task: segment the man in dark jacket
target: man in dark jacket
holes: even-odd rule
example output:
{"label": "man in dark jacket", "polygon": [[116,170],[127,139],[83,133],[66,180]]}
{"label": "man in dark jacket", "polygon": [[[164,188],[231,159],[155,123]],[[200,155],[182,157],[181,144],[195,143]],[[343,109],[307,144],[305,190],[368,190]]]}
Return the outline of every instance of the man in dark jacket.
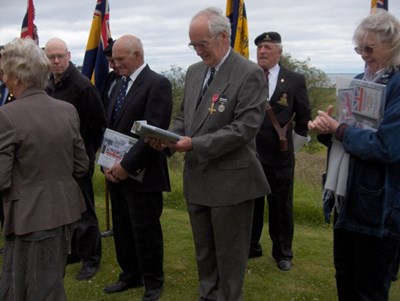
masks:
{"label": "man in dark jacket", "polygon": [[78,181],[84,195],[87,209],[79,222],[72,241],[72,253],[69,258],[69,263],[76,262],[82,260],[82,269],[75,279],[80,280],[88,279],[95,275],[98,269],[101,257],[101,246],[99,226],[95,211],[93,187],[91,182],[94,169],[95,154],[101,143],[106,120],[104,108],[97,88],[83,75],[79,71],[70,61],[71,55],[64,41],[57,38],[52,38],[45,44],[45,52],[52,64],[52,74],[49,80],[46,90],[49,95],[53,97],[73,104],[77,110],[80,118],[80,132],[84,142],[87,154],[89,158],[89,172]]}

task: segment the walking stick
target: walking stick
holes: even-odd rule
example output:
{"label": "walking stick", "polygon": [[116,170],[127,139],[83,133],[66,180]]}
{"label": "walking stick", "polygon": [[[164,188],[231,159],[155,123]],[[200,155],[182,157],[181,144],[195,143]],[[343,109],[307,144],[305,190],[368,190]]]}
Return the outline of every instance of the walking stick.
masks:
{"label": "walking stick", "polygon": [[106,231],[109,231],[110,229],[110,224],[109,207],[109,190],[107,181],[105,178],[105,197],[106,221]]}

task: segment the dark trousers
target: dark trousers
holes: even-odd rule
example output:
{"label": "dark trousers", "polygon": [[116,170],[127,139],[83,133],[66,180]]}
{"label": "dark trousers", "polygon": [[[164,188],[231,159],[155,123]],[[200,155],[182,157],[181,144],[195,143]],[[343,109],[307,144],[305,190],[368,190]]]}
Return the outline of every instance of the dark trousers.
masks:
{"label": "dark trousers", "polygon": [[336,278],[338,297],[339,301],[383,301],[388,300],[389,290],[391,283],[391,279],[392,263],[396,256],[400,241],[388,238],[379,238],[371,235],[367,235],[335,228],[334,233],[334,263],[336,271]]}
{"label": "dark trousers", "polygon": [[[280,168],[263,165],[263,169],[271,188],[271,193],[267,195],[269,218],[269,234],[273,244],[272,255],[277,261],[282,260],[291,260],[293,256],[292,249],[292,244],[294,232],[293,209],[293,195],[294,173],[294,168],[290,167]],[[257,246],[260,240],[264,222],[264,197],[255,199],[252,232],[251,243],[250,247]]]}
{"label": "dark trousers", "polygon": [[92,173],[88,172],[85,176],[77,180],[78,183],[84,196],[86,207],[86,211],[82,215],[81,219],[77,222],[77,227],[73,235],[71,247],[71,251],[72,255],[81,258],[84,266],[98,266],[100,262],[102,253],[100,231],[97,216],[95,210],[94,193],[92,183]]}
{"label": "dark trousers", "polygon": [[164,281],[163,264],[163,235],[160,220],[163,207],[163,199],[162,192],[134,192],[129,189],[128,183],[113,184],[109,183],[110,191],[115,245],[117,260],[122,270],[119,280],[131,283],[137,283],[143,280],[145,285],[146,289],[156,289],[161,287]]}

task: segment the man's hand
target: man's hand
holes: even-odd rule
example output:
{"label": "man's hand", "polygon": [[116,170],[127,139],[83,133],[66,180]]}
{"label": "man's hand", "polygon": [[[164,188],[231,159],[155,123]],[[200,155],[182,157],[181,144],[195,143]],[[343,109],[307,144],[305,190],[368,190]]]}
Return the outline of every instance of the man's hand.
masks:
{"label": "man's hand", "polygon": [[118,183],[128,178],[129,174],[119,163],[117,163],[111,168],[110,169],[104,168],[104,173],[107,180],[113,183]]}

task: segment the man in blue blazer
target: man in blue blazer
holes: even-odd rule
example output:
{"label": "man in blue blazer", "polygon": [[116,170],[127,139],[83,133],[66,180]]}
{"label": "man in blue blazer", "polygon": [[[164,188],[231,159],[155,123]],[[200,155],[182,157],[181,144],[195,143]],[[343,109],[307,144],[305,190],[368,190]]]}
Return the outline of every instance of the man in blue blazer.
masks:
{"label": "man in blue blazer", "polygon": [[[175,144],[166,143],[172,151],[185,152],[184,180],[184,193],[187,203],[196,250],[196,256],[200,285],[199,290],[200,296],[199,300],[225,300],[236,301],[243,300],[242,289],[250,242],[253,208],[253,199],[269,193],[269,186],[256,153],[255,138],[263,118],[267,101],[266,94],[266,81],[261,68],[234,51],[230,47],[230,38],[231,30],[229,21],[220,9],[208,8],[197,13],[191,21],[189,31],[190,45],[203,60],[192,65],[187,70],[181,116],[175,120],[172,130],[183,138]],[[155,141],[153,146],[158,147]]]}
{"label": "man in blue blazer", "polygon": [[[157,151],[144,142],[144,137],[138,140],[120,162],[109,169],[103,169],[108,182],[111,200],[115,247],[117,259],[122,271],[117,282],[106,287],[105,292],[110,294],[123,291],[130,288],[142,286],[144,281],[145,291],[142,301],[154,301],[160,298],[163,288],[164,277],[163,266],[163,237],[160,219],[163,207],[163,197],[162,192],[171,190],[165,153]],[[172,87],[167,78],[151,70],[144,60],[144,51],[140,39],[131,35],[124,35],[115,41],[112,50],[112,56],[122,78],[117,84],[111,95],[107,110],[108,128],[126,135],[134,136],[130,131],[135,120],[145,120],[151,125],[166,129],[169,125],[172,111]],[[136,176],[144,172],[142,181],[131,179],[130,175]]]}

